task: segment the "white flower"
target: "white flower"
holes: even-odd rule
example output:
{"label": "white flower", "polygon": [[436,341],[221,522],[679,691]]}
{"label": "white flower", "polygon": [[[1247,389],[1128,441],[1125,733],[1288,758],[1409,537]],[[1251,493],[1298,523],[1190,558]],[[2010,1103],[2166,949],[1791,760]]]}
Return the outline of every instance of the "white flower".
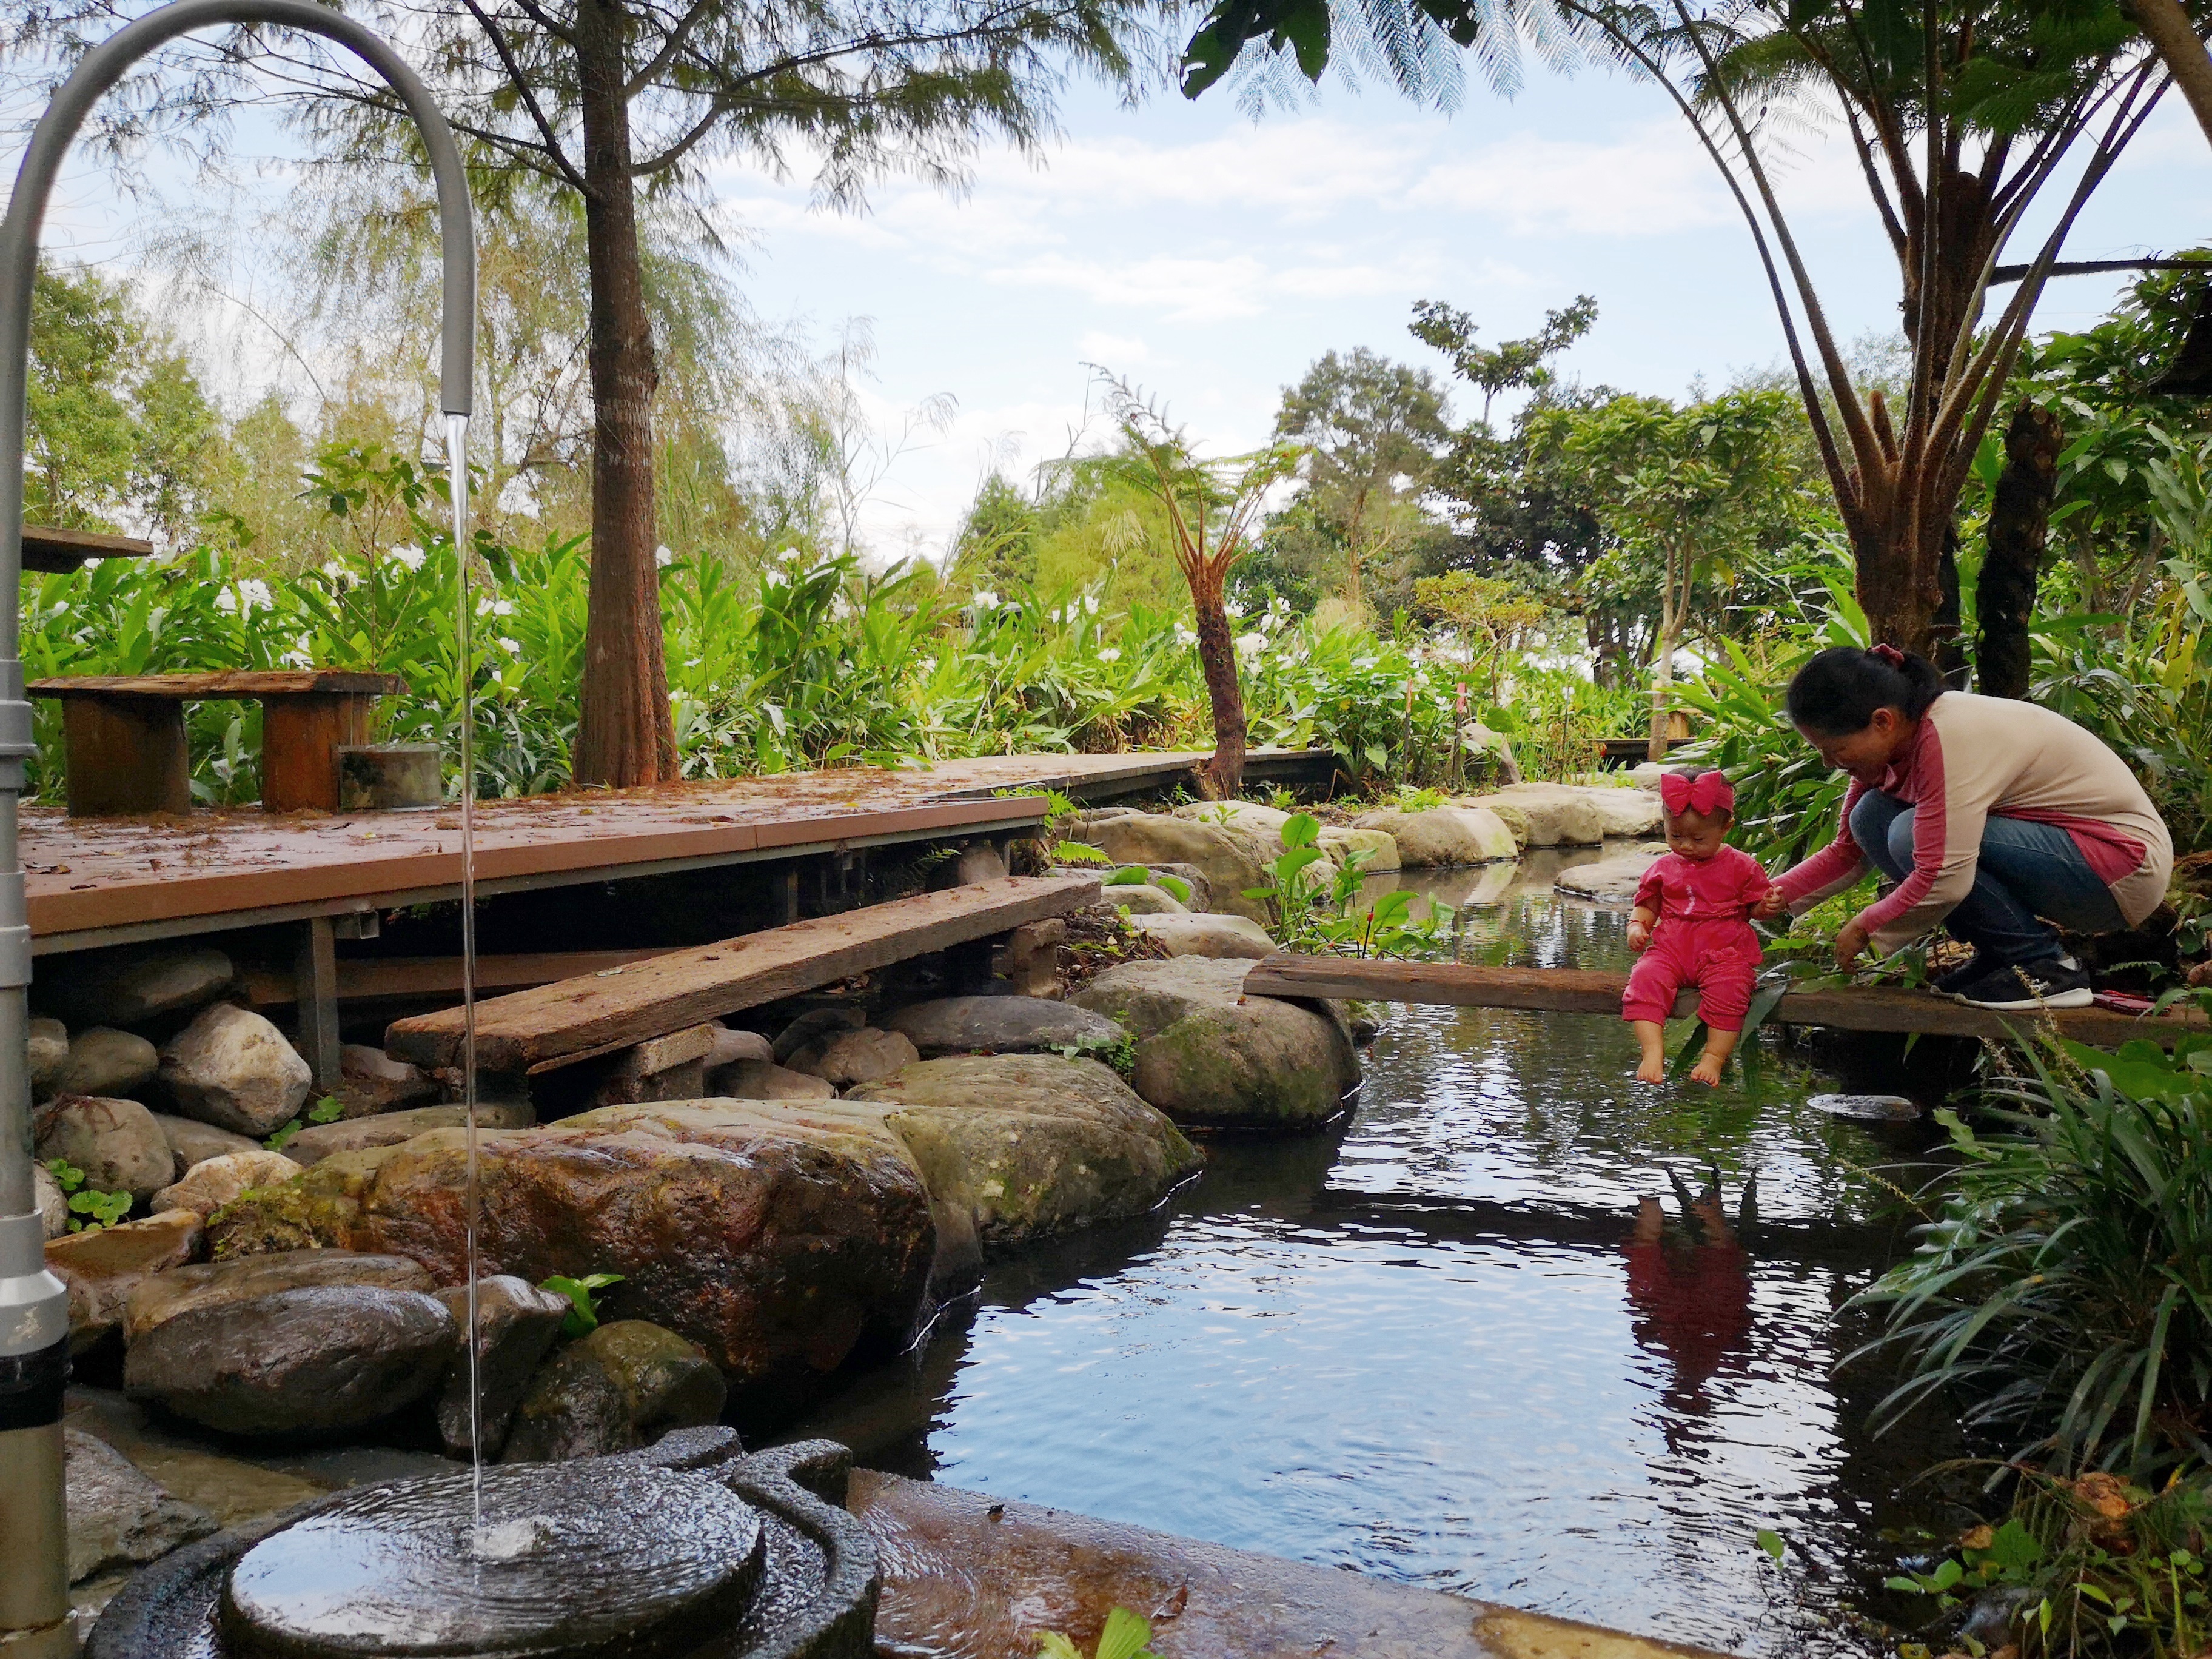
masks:
{"label": "white flower", "polygon": [[422,568],[426,556],[422,549],[410,544],[399,544],[391,550],[391,556],[411,571],[418,571]]}
{"label": "white flower", "polygon": [[346,573],[343,566],[337,560],[328,560],[320,566],[320,574],[328,579],[336,580],[343,576]]}
{"label": "white flower", "polygon": [[656,546],[655,554],[655,562],[658,567],[667,568],[672,564],[674,558],[672,551],[665,545]]}
{"label": "white flower", "polygon": [[787,547],[775,556],[779,562],[789,563],[799,561],[804,556],[797,547]]}
{"label": "white flower", "polygon": [[514,615],[514,602],[502,599],[495,601],[486,598],[479,597],[475,614],[479,617],[506,617]]}
{"label": "white flower", "polygon": [[239,609],[237,597],[230,588],[225,587],[218,592],[215,601],[216,608],[226,614],[234,613]]}
{"label": "white flower", "polygon": [[1122,653],[1118,648],[1108,647],[1097,652],[1098,659],[1103,662],[1112,662],[1119,660]]}
{"label": "white flower", "polygon": [[82,568],[88,571],[95,569],[100,566],[103,561],[100,556],[88,556],[83,562]]}
{"label": "white flower", "polygon": [[1250,632],[1236,636],[1234,642],[1237,652],[1241,656],[1255,659],[1265,647],[1267,642],[1265,635],[1256,632]]}
{"label": "white flower", "polygon": [[1086,613],[1096,616],[1099,609],[1099,600],[1095,593],[1086,593],[1083,599],[1083,605]]}
{"label": "white flower", "polygon": [[988,612],[998,607],[1000,603],[999,596],[994,592],[988,590],[979,590],[972,596],[971,607],[980,612]]}
{"label": "white flower", "polygon": [[520,658],[523,653],[523,648],[520,642],[509,637],[501,637],[495,642],[512,655]]}
{"label": "white flower", "polygon": [[259,579],[248,579],[238,584],[240,593],[247,611],[270,610],[273,605],[273,597],[266,583]]}
{"label": "white flower", "polygon": [[1188,647],[1197,642],[1198,635],[1193,631],[1178,623],[1175,627],[1175,636],[1179,646]]}
{"label": "white flower", "polygon": [[1241,618],[1243,613],[1242,607],[1233,601],[1224,601],[1223,610],[1225,616],[1231,618]]}

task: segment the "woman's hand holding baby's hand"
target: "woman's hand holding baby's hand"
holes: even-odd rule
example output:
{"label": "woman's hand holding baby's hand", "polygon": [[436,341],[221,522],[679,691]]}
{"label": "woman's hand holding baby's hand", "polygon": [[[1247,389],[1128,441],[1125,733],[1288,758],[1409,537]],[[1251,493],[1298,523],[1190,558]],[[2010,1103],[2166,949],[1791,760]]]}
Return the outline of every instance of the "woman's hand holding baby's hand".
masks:
{"label": "woman's hand holding baby's hand", "polygon": [[1650,925],[1639,920],[1632,920],[1627,928],[1627,943],[1632,951],[1640,953],[1648,947],[1652,934]]}

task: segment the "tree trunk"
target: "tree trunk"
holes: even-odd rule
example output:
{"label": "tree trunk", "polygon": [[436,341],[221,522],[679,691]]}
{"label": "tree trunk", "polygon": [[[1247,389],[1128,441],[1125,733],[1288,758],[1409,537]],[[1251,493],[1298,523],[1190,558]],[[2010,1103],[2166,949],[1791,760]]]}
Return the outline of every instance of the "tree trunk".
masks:
{"label": "tree trunk", "polygon": [[622,9],[616,0],[578,0],[574,33],[583,137],[590,301],[589,368],[594,408],[592,567],[580,725],[573,763],[578,785],[624,787],[673,780],[678,770],[668,696],[658,581],[652,403],[659,378],[644,295],[633,181]]}
{"label": "tree trunk", "polygon": [[1668,729],[1672,682],[1672,659],[1679,642],[1679,624],[1669,624],[1663,630],[1659,653],[1654,665],[1647,752],[1647,758],[1653,763],[1664,763],[1669,750]]}
{"label": "tree trunk", "polygon": [[1938,605],[1930,625],[1931,646],[1929,659],[1945,681],[1954,690],[1966,690],[1970,664],[1964,639],[1961,584],[1958,561],[1960,541],[1955,520],[1946,523],[1938,550],[1937,580]]}
{"label": "tree trunk", "polygon": [[2125,0],[2124,9],[2133,16],[2160,56],[2209,139],[2212,139],[2212,61],[2188,14],[2178,0]]}
{"label": "tree trunk", "polygon": [[1223,601],[1222,580],[1219,574],[1200,574],[1192,579],[1200,658],[1209,695],[1217,746],[1202,779],[1212,799],[1234,799],[1240,792],[1247,744],[1248,724],[1237,672],[1234,642]]}
{"label": "tree trunk", "polygon": [[1985,695],[2025,700],[2030,692],[2032,653],[2029,632],[2039,573],[2045,561],[2057,459],[2063,448],[2063,432],[2055,413],[2032,402],[2023,402],[2013,416],[2005,437],[2006,463],[1994,491],[1988,522],[1986,550],[1977,587],[1979,631],[1977,654],[1978,689]]}

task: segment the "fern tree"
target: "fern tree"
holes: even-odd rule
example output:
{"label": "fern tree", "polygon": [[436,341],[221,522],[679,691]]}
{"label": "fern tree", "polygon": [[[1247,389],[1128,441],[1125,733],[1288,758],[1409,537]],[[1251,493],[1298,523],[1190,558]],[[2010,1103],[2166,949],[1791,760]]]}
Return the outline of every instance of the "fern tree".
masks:
{"label": "fern tree", "polygon": [[[1408,94],[1444,103],[1456,96],[1465,48],[1502,90],[1513,89],[1524,44],[1559,66],[1596,58],[1654,82],[1668,93],[1740,208],[1773,299],[1824,468],[1855,554],[1857,593],[1877,638],[1935,656],[1958,656],[1954,514],[1961,489],[2069,231],[2168,83],[2161,62],[2115,0],[1217,0],[1185,55],[1185,92],[1194,98],[1233,70],[1255,96],[1291,66],[1317,79],[1337,48],[1390,76]],[[1772,157],[1782,124],[1808,116],[1836,119],[1850,145],[1895,261],[1912,373],[1901,407],[1856,385],[1773,183]],[[2025,258],[2005,264],[2025,216],[2048,193],[2051,229]]]}

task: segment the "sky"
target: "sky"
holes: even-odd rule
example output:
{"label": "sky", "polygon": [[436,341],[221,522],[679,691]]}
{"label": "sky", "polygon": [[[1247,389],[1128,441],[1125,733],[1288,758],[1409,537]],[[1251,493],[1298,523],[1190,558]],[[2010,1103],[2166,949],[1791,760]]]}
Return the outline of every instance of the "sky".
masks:
{"label": "sky", "polygon": [[[1517,96],[1501,98],[1473,76],[1455,113],[1422,108],[1376,85],[1356,92],[1332,78],[1309,107],[1251,120],[1224,88],[1194,103],[1163,91],[1132,111],[1095,88],[1070,88],[1057,137],[1032,155],[987,150],[958,195],[898,179],[875,187],[864,213],[831,213],[811,204],[805,181],[719,163],[711,183],[745,243],[738,284],[763,320],[802,328],[823,349],[855,322],[874,340],[866,398],[886,448],[862,523],[878,554],[943,549],[981,478],[995,467],[1019,482],[1096,424],[1092,363],[1137,382],[1210,451],[1230,453],[1266,439],[1281,392],[1323,351],[1363,346],[1443,373],[1443,360],[1406,332],[1414,301],[1443,300],[1473,314],[1486,343],[1526,334],[1580,293],[1596,297],[1597,323],[1562,365],[1581,380],[1677,398],[1780,362],[1783,341],[1747,234],[1717,174],[1659,90],[1597,68],[1564,78],[1532,65]],[[1840,337],[1895,331],[1897,276],[1852,159],[1841,143],[1812,130],[1798,134],[1780,190]],[[2212,152],[2177,100],[2169,99],[2093,201],[2068,243],[2069,258],[2121,257],[2187,246],[2212,233]],[[82,166],[72,169],[47,242],[88,258],[128,259],[131,206]],[[2056,283],[2038,312],[2039,327],[2081,326],[2104,313],[2120,283],[2093,276]],[[954,407],[940,427],[915,424],[909,413],[935,398]]]}

